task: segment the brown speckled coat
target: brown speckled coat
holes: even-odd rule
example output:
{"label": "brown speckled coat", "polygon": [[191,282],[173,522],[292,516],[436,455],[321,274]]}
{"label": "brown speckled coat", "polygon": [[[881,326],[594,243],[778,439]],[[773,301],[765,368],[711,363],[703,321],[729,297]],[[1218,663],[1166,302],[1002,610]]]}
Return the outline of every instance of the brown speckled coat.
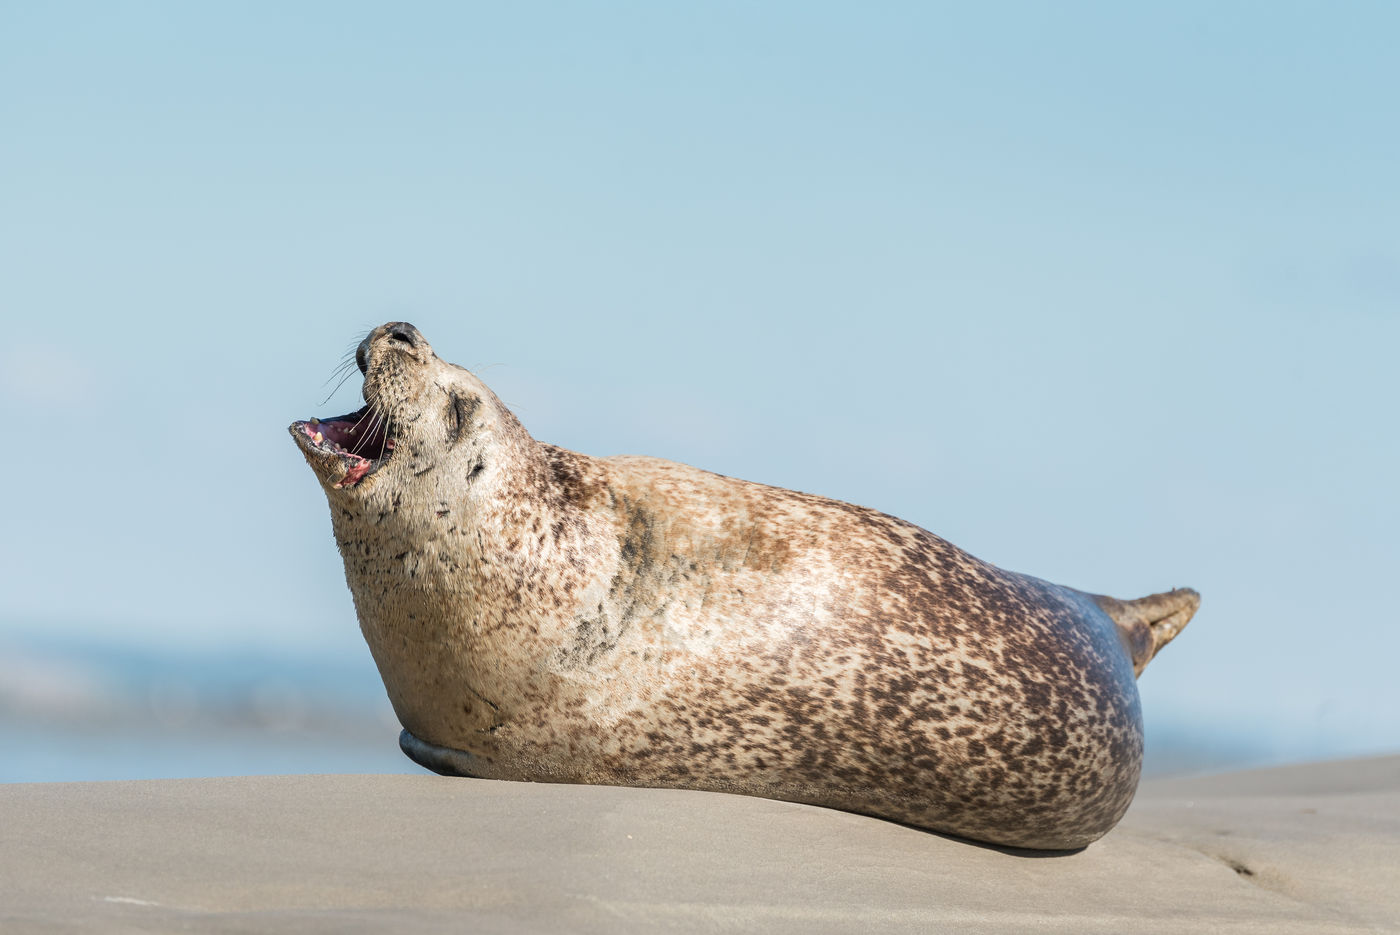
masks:
{"label": "brown speckled coat", "polygon": [[1189,620],[1199,598],[1187,589],[1125,603],[991,567],[919,527],[873,510],[643,457],[593,458],[537,442],[473,374],[438,359],[415,328],[392,322],[375,330],[360,348],[369,418],[388,420],[373,469],[357,479],[353,457],[314,439],[315,423],[295,423],[291,431],[324,484],[361,625],[403,727],[405,751],[435,770],[505,779],[679,787],[758,795],[846,809],[999,844],[1058,849],[1081,847],[1108,831],[1125,812],[1138,784],[1143,734],[1134,674]]}

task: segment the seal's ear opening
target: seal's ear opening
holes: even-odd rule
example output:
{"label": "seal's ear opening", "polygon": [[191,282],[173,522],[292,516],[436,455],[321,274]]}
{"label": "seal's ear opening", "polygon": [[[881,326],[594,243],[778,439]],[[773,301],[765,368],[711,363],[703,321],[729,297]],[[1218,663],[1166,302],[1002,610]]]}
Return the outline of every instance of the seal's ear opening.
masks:
{"label": "seal's ear opening", "polygon": [[1180,588],[1130,601],[1121,601],[1107,596],[1093,595],[1094,599],[1117,625],[1132,657],[1135,675],[1140,676],[1148,662],[1185,627],[1199,607],[1200,595],[1192,588]]}

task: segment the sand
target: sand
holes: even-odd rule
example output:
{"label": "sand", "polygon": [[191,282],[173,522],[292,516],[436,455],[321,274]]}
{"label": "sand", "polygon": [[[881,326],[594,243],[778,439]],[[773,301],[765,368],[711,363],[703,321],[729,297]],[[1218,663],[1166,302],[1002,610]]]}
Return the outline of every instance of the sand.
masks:
{"label": "sand", "polygon": [[0,932],[749,932],[796,933],[1211,932],[1306,933],[1400,931],[1400,756],[1144,783],[1128,817],[1102,841],[1069,856],[1027,856],[820,808],[718,794],[493,782],[414,775],[299,776],[0,786]]}

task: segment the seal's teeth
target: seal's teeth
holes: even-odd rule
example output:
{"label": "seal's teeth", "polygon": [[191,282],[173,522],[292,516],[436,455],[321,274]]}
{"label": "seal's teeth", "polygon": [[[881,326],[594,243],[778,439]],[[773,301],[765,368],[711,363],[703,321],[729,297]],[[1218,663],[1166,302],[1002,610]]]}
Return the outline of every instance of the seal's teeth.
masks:
{"label": "seal's teeth", "polygon": [[319,418],[313,417],[309,420],[312,427],[320,424]]}
{"label": "seal's teeth", "polygon": [[323,433],[317,431],[313,436],[313,441],[318,444],[322,443],[324,439]]}

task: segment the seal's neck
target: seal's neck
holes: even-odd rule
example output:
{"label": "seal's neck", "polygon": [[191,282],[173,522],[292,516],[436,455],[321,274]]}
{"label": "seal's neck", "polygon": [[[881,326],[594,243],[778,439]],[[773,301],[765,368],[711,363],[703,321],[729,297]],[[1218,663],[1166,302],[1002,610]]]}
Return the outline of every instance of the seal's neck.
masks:
{"label": "seal's neck", "polygon": [[[568,455],[568,465],[590,460],[537,442],[508,410],[493,399],[495,406],[488,424],[449,459],[377,476],[376,488],[354,502],[330,502],[334,528],[351,590],[355,593],[363,622],[366,613],[380,613],[363,601],[404,609],[421,601],[472,603],[485,596],[532,593],[542,568],[559,565],[551,560],[560,553],[590,548],[591,531],[577,519],[577,508],[560,476],[561,459]],[[510,598],[519,607],[523,596]]]}

